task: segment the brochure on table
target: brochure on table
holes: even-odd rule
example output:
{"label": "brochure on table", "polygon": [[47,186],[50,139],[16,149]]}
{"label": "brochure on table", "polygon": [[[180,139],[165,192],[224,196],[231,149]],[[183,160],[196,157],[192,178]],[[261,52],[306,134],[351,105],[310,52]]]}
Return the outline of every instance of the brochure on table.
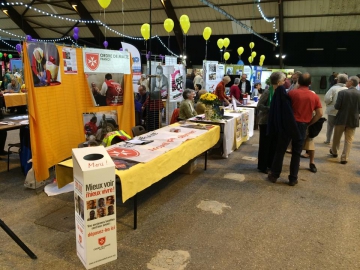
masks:
{"label": "brochure on table", "polygon": [[203,72],[204,76],[203,76],[205,87],[205,88],[208,92],[212,93],[214,92],[217,85],[222,79],[225,73],[225,65],[221,64],[218,64],[218,61],[210,61],[204,60],[203,63]]}
{"label": "brochure on table", "polygon": [[115,175],[115,165],[103,146],[94,147],[72,149],[74,184],[75,216],[76,236],[76,244],[77,254],[81,261],[87,269],[92,268],[117,259],[117,241],[116,218],[116,192]]}

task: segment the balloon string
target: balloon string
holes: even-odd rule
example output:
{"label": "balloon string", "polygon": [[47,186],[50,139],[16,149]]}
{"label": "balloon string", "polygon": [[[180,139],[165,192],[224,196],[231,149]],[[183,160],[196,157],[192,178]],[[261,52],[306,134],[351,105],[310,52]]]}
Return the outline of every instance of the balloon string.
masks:
{"label": "balloon string", "polygon": [[170,50],[170,33],[168,33],[168,47]]}
{"label": "balloon string", "polygon": [[[123,17],[122,15],[123,19],[122,17],[123,21],[123,28],[122,26],[123,30],[124,31],[122,31],[125,36],[124,25],[124,1],[122,1],[122,13]],[[124,37],[123,35],[123,39],[124,41]]]}
{"label": "balloon string", "polygon": [[104,27],[105,37],[105,41],[106,39],[106,14],[105,16],[106,12],[104,8]]}
{"label": "balloon string", "polygon": [[205,61],[207,58],[207,39],[206,41],[206,45],[205,56]]}

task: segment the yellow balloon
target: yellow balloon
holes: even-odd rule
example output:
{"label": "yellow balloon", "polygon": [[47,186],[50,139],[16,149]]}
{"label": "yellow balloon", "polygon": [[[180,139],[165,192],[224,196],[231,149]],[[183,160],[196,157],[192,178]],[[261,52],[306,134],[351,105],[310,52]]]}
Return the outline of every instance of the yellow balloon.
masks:
{"label": "yellow balloon", "polygon": [[263,62],[261,62],[260,61],[259,66],[263,66]]}
{"label": "yellow balloon", "polygon": [[244,48],[242,47],[240,47],[237,49],[238,55],[240,55],[244,52]]}
{"label": "yellow balloon", "polygon": [[229,46],[230,42],[229,38],[225,38],[224,41],[224,47],[227,48]]}
{"label": "yellow balloon", "polygon": [[218,39],[217,44],[217,45],[219,48],[219,49],[223,48],[224,44],[224,43],[223,39]]}
{"label": "yellow balloon", "polygon": [[256,53],[254,50],[251,54],[252,58],[255,58],[257,54]]}
{"label": "yellow balloon", "polygon": [[229,60],[230,54],[229,52],[225,52],[224,54],[224,58],[227,62],[228,58]]}
{"label": "yellow balloon", "polygon": [[203,33],[203,38],[207,41],[210,37],[212,33],[212,29],[209,27],[205,27]]}
{"label": "yellow balloon", "polygon": [[261,55],[260,58],[261,60],[265,60],[265,56],[263,55]]}
{"label": "yellow balloon", "polygon": [[105,9],[110,5],[111,1],[112,0],[98,0],[99,5],[103,8]]}
{"label": "yellow balloon", "polygon": [[142,25],[141,28],[141,33],[144,39],[147,40],[150,38],[150,25],[146,23]]}
{"label": "yellow balloon", "polygon": [[182,26],[183,31],[186,35],[190,27],[190,21],[186,22],[184,22]]}
{"label": "yellow balloon", "polygon": [[248,59],[249,63],[252,63],[253,61],[253,59],[250,55]]}
{"label": "yellow balloon", "polygon": [[180,18],[180,24],[182,29],[185,34],[187,33],[190,27],[190,21],[188,16],[186,15],[182,15]]}
{"label": "yellow balloon", "polygon": [[251,42],[249,45],[249,46],[251,49],[254,48],[255,45],[254,42]]}
{"label": "yellow balloon", "polygon": [[169,33],[173,30],[174,24],[173,20],[168,18],[168,20],[167,18],[164,22],[164,26],[165,30]]}

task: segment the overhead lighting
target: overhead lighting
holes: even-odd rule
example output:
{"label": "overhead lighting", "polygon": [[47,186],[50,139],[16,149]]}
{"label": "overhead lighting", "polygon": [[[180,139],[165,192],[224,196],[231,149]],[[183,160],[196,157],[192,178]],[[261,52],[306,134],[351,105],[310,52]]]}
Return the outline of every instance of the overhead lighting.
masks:
{"label": "overhead lighting", "polygon": [[325,49],[323,48],[308,48],[305,50],[310,51],[322,51]]}
{"label": "overhead lighting", "polygon": [[165,5],[164,0],[161,0],[162,5],[165,7]]}
{"label": "overhead lighting", "polygon": [[3,11],[3,13],[7,15],[8,16],[9,16],[8,12],[9,11],[5,9],[1,10]]}
{"label": "overhead lighting", "polygon": [[[284,54],[280,57],[283,59],[287,56]],[[275,55],[277,59],[278,58],[281,56],[278,54]]]}
{"label": "overhead lighting", "polygon": [[337,50],[347,51],[346,50],[348,49],[346,48],[337,48]]}
{"label": "overhead lighting", "polygon": [[77,8],[77,4],[72,4],[72,8],[77,12],[78,12]]}

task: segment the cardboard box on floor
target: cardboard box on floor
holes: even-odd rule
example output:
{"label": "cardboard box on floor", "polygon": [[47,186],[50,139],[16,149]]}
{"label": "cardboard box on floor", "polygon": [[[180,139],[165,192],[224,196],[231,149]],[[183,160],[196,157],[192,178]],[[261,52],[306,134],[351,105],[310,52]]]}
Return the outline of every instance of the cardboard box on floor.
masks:
{"label": "cardboard box on floor", "polygon": [[103,146],[72,149],[74,184],[75,215],[76,231],[76,241],[77,255],[87,269],[95,267],[117,259],[117,243],[115,189],[116,191],[115,178],[115,165]]}

